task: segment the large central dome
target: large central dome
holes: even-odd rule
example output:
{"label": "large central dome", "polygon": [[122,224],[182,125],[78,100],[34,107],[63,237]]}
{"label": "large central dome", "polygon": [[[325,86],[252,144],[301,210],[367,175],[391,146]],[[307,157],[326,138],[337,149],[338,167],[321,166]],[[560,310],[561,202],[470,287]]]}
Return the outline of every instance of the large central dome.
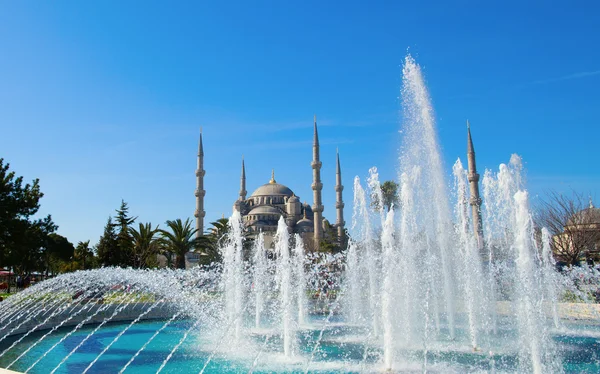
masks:
{"label": "large central dome", "polygon": [[286,186],[276,182],[274,174],[274,169],[272,172],[271,179],[268,183],[263,185],[258,188],[252,193],[251,197],[268,196],[285,196],[289,197],[294,195],[293,191]]}
{"label": "large central dome", "polygon": [[294,194],[293,191],[286,186],[278,183],[272,183],[270,182],[259,187],[252,193],[251,197],[266,196],[291,196]]}

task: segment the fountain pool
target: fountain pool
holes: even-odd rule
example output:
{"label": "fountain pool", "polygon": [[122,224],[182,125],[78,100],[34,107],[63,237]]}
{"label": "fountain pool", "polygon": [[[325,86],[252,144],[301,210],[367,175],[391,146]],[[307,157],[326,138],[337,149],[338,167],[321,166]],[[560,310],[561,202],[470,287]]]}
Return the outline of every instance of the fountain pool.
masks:
{"label": "fountain pool", "polygon": [[[286,360],[280,337],[269,335],[267,331],[254,331],[247,344],[245,351],[231,352],[224,347],[215,353],[215,342],[203,338],[202,329],[192,332],[174,353],[161,371],[167,373],[200,373],[203,369],[207,373],[237,373],[244,372],[267,373],[271,372],[302,373],[307,372],[307,358],[311,353],[326,316],[310,316],[312,328],[298,332],[298,339],[302,347],[299,358]],[[140,373],[157,372],[171,353],[194,324],[193,320],[178,319],[166,325],[167,320],[155,320],[139,322],[127,330],[87,372],[100,373],[120,372],[125,366],[128,373]],[[355,372],[382,372],[381,358],[383,353],[376,341],[365,345],[364,329],[348,326],[336,317],[329,325],[323,335],[316,355],[308,368],[310,373]],[[509,347],[493,352],[474,352],[463,346],[450,351],[446,348],[432,349],[427,353],[430,372],[518,372],[518,354]],[[563,348],[562,370],[566,373],[598,372],[600,368],[598,361],[600,334],[600,325],[584,325],[575,323],[553,334],[553,339]],[[109,323],[85,342],[79,349],[57,372],[80,373],[127,327],[129,323]],[[98,326],[88,324],[61,342],[35,366],[28,372],[35,373],[48,373],[54,368]],[[31,350],[10,369],[24,372],[66,335],[73,327],[65,327],[58,330]],[[7,355],[0,358],[0,366],[5,367],[44,335],[48,331],[40,331],[28,336]],[[422,372],[421,364],[414,364],[398,368],[399,372]],[[18,339],[18,335],[4,341],[0,349],[4,349]],[[417,348],[412,353],[419,357],[424,353]],[[264,341],[267,336],[272,336],[266,345]],[[459,329],[459,335],[468,333]],[[138,353],[145,344],[145,349]]]}

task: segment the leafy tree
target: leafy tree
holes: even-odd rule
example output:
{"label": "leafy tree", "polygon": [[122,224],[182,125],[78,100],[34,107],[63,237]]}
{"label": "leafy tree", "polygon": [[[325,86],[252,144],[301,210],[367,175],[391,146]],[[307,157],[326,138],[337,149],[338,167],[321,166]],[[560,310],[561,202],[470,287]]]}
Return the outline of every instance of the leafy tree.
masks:
{"label": "leafy tree", "polygon": [[121,206],[117,211],[117,215],[115,217],[117,227],[119,231],[117,235],[117,245],[119,249],[119,265],[123,267],[132,266],[133,264],[133,243],[130,231],[130,225],[133,224],[137,217],[130,217],[128,214],[128,204],[122,199]]}
{"label": "leafy tree", "polygon": [[172,254],[176,257],[175,263],[176,267],[181,269],[185,268],[185,253],[195,250],[201,240],[194,237],[198,229],[192,229],[192,221],[188,218],[184,223],[180,218],[173,221],[169,220],[165,223],[170,230],[171,231],[161,230],[162,242],[166,251]]}
{"label": "leafy tree", "polygon": [[44,258],[43,254],[48,240],[48,235],[56,230],[57,226],[52,222],[50,217],[32,222],[25,220],[21,220],[14,225],[12,234],[13,236],[11,255],[9,260],[16,274],[23,275],[27,275],[37,270],[44,268]]}
{"label": "leafy tree", "polygon": [[319,249],[320,252],[335,253],[339,253],[342,249],[343,243],[340,243],[337,234],[337,230],[334,230],[332,225],[326,219],[323,221],[324,225],[323,237],[320,242]]}
{"label": "leafy tree", "polygon": [[99,241],[96,247],[96,252],[98,257],[98,261],[101,266],[118,266],[120,261],[119,256],[119,250],[117,238],[117,235],[115,231],[115,224],[113,224],[112,217],[109,217],[104,229],[104,232]]}
{"label": "leafy tree", "polygon": [[71,243],[64,237],[55,233],[51,233],[48,237],[46,248],[43,255],[45,264],[45,268],[44,270],[47,276],[49,272],[56,273],[60,270],[61,262],[70,261],[74,255],[75,248],[72,243]]}
{"label": "leafy tree", "polygon": [[377,196],[374,192],[371,197],[371,204],[374,209],[380,209],[381,205],[389,211],[393,207],[391,206],[397,207],[399,202],[398,199],[398,184],[392,180],[389,180],[382,183],[381,185],[382,199],[381,203],[379,200],[379,196]]}
{"label": "leafy tree", "polygon": [[18,274],[25,274],[42,267],[41,254],[47,242],[48,236],[56,230],[57,226],[53,223],[50,215],[42,219],[32,220],[32,216],[38,212],[40,206],[39,202],[43,195],[39,186],[39,179],[35,179],[32,183],[23,185],[23,177],[16,177],[14,172],[9,171],[9,165],[0,157],[0,267],[13,267]]}
{"label": "leafy tree", "polygon": [[392,208],[392,205],[397,206],[398,204],[398,184],[391,180],[389,180],[384,182],[381,186],[382,193],[383,197],[383,203],[384,207],[386,207],[388,211]]}
{"label": "leafy tree", "polygon": [[158,227],[153,229],[150,223],[143,224],[139,222],[139,230],[130,227],[130,234],[132,238],[133,260],[133,266],[137,268],[146,268],[155,267],[158,265],[157,256],[160,252],[160,242],[156,239],[160,231]]}

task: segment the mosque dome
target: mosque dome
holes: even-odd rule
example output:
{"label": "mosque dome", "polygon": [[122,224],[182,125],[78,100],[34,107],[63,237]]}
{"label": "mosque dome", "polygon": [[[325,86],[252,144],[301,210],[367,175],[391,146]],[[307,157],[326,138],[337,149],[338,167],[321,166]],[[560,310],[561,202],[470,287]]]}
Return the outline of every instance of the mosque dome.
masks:
{"label": "mosque dome", "polygon": [[268,214],[272,214],[281,215],[281,211],[278,209],[272,206],[266,205],[263,205],[256,207],[249,212],[248,215],[259,214],[263,214],[261,215]]}
{"label": "mosque dome", "polygon": [[263,185],[258,188],[252,193],[251,197],[264,196],[293,196],[293,191],[286,186],[278,183],[268,183]]}
{"label": "mosque dome", "polygon": [[266,205],[262,205],[252,209],[245,217],[246,221],[250,223],[250,225],[256,226],[260,222],[266,223],[269,225],[275,225],[283,213],[278,209],[272,206]]}
{"label": "mosque dome", "polygon": [[296,224],[296,228],[298,232],[302,233],[306,232],[310,232],[314,230],[314,225],[313,221],[305,217],[297,222]]}
{"label": "mosque dome", "polygon": [[277,183],[274,176],[274,169],[272,172],[271,179],[268,183],[263,185],[258,188],[252,193],[251,197],[266,196],[285,196],[289,197],[294,195],[293,191],[286,186],[281,184]]}

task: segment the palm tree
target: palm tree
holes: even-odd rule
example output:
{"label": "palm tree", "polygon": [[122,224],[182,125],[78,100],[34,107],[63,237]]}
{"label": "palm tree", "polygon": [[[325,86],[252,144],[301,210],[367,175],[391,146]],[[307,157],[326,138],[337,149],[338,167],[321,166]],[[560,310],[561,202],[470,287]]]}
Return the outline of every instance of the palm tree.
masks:
{"label": "palm tree", "polygon": [[208,235],[211,235],[216,238],[220,239],[221,238],[229,232],[229,219],[225,218],[221,218],[214,222],[211,222],[212,227],[213,226],[210,230],[210,234]]}
{"label": "palm tree", "polygon": [[197,243],[196,252],[201,255],[201,263],[206,265],[215,262],[220,262],[221,260],[220,246],[223,238],[226,236],[229,231],[229,220],[226,218],[221,218],[214,222],[210,222],[212,226],[206,234],[200,236]]}
{"label": "palm tree", "polygon": [[90,240],[84,242],[80,241],[77,245],[74,251],[75,258],[78,262],[79,267],[84,270],[90,268],[91,268],[91,261],[93,258],[93,253],[89,246]]}
{"label": "palm tree", "polygon": [[176,259],[175,263],[177,268],[185,269],[185,255],[187,252],[195,250],[200,241],[199,238],[193,238],[197,231],[197,229],[192,229],[192,221],[188,218],[184,223],[180,218],[173,221],[169,220],[165,223],[171,231],[161,230],[162,240],[165,250],[175,255]]}
{"label": "palm tree", "polygon": [[133,254],[133,265],[135,268],[150,267],[155,267],[157,264],[157,256],[161,245],[157,239],[157,235],[160,231],[158,226],[153,229],[150,222],[145,224],[139,223],[139,231],[134,228],[129,228],[129,232],[132,238]]}

